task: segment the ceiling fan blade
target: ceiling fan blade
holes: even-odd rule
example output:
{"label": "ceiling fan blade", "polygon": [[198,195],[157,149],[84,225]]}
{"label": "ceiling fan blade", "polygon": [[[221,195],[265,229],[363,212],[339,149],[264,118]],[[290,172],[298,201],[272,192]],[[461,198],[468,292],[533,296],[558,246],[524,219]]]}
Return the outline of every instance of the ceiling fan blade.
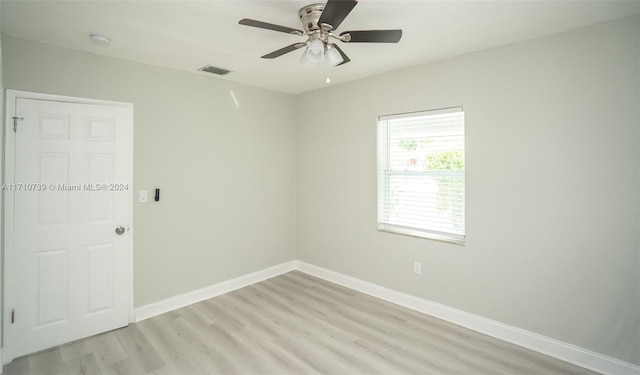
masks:
{"label": "ceiling fan blade", "polygon": [[347,35],[345,34],[349,34],[350,38],[346,36],[345,42],[360,42],[383,43],[398,43],[402,36],[402,30],[398,29],[396,30],[370,30],[348,31],[343,32],[339,35],[342,37]]}
{"label": "ceiling fan blade", "polygon": [[304,35],[303,31],[296,29],[284,26],[269,23],[246,18],[239,21],[239,24],[242,25],[271,30],[281,32],[297,35]]}
{"label": "ceiling fan blade", "polygon": [[335,44],[333,44],[333,48],[334,48],[339,52],[343,59],[343,61],[337,65],[335,66],[339,66],[347,63],[351,61],[349,57],[345,54],[339,46]]}
{"label": "ceiling fan blade", "polygon": [[351,11],[357,4],[357,0],[328,0],[320,17],[317,23],[320,28],[323,23],[326,24],[331,25],[333,30],[337,29],[339,26]]}
{"label": "ceiling fan blade", "polygon": [[261,58],[268,59],[272,59],[293,51],[303,47],[307,44],[305,43],[296,43],[291,45],[290,45],[280,49],[272,52],[263,56],[261,56]]}

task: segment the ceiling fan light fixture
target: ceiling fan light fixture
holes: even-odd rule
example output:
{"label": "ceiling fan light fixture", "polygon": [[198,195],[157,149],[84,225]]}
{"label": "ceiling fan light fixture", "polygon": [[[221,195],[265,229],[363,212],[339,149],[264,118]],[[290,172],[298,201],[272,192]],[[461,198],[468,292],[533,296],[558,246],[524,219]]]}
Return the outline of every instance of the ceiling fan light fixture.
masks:
{"label": "ceiling fan light fixture", "polygon": [[327,47],[327,51],[326,49],[325,55],[327,62],[330,66],[336,66],[343,62],[344,60],[342,56],[334,46],[333,44],[328,44]]}
{"label": "ceiling fan light fixture", "polygon": [[312,67],[317,64],[313,62],[308,58],[308,46],[306,50],[305,48],[305,52],[301,55],[300,61],[299,59],[299,64],[309,68],[313,68]]}
{"label": "ceiling fan light fixture", "polygon": [[306,50],[305,54],[308,60],[313,63],[319,63],[324,56],[324,49],[325,49],[323,41],[319,39],[314,39],[309,45]]}

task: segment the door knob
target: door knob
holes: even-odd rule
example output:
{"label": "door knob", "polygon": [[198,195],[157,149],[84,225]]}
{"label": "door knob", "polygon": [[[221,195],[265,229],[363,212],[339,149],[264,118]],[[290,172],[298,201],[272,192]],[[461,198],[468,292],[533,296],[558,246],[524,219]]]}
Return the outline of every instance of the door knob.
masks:
{"label": "door knob", "polygon": [[125,228],[122,226],[120,226],[116,228],[115,231],[116,234],[121,235],[125,232]]}

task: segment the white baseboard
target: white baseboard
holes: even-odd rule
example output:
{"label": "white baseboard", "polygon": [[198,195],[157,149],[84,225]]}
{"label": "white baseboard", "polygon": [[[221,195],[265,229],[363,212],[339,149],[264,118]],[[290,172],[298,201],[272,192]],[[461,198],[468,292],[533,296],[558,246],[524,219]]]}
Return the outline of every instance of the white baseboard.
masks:
{"label": "white baseboard", "polygon": [[369,295],[467,328],[547,355],[603,374],[618,375],[640,375],[640,366],[625,362],[585,349],[495,321],[424,299],[399,292],[365,281],[300,261],[295,261],[295,269],[300,271]]}
{"label": "white baseboard", "polygon": [[135,308],[135,322],[140,321],[171,311],[214,297],[236,290],[291,271],[295,269],[295,261],[290,261],[262,270],[228,280],[200,289],[160,301],[150,304]]}

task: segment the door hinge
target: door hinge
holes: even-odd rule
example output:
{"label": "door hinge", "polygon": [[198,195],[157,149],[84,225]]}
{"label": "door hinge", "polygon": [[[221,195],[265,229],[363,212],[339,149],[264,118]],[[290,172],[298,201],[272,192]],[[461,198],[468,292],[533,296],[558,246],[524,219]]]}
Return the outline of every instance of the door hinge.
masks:
{"label": "door hinge", "polygon": [[15,309],[12,309],[11,312],[11,323],[13,324],[15,321]]}
{"label": "door hinge", "polygon": [[13,119],[13,131],[16,132],[17,130],[17,124],[18,120],[22,120],[25,118],[21,117],[12,117]]}

